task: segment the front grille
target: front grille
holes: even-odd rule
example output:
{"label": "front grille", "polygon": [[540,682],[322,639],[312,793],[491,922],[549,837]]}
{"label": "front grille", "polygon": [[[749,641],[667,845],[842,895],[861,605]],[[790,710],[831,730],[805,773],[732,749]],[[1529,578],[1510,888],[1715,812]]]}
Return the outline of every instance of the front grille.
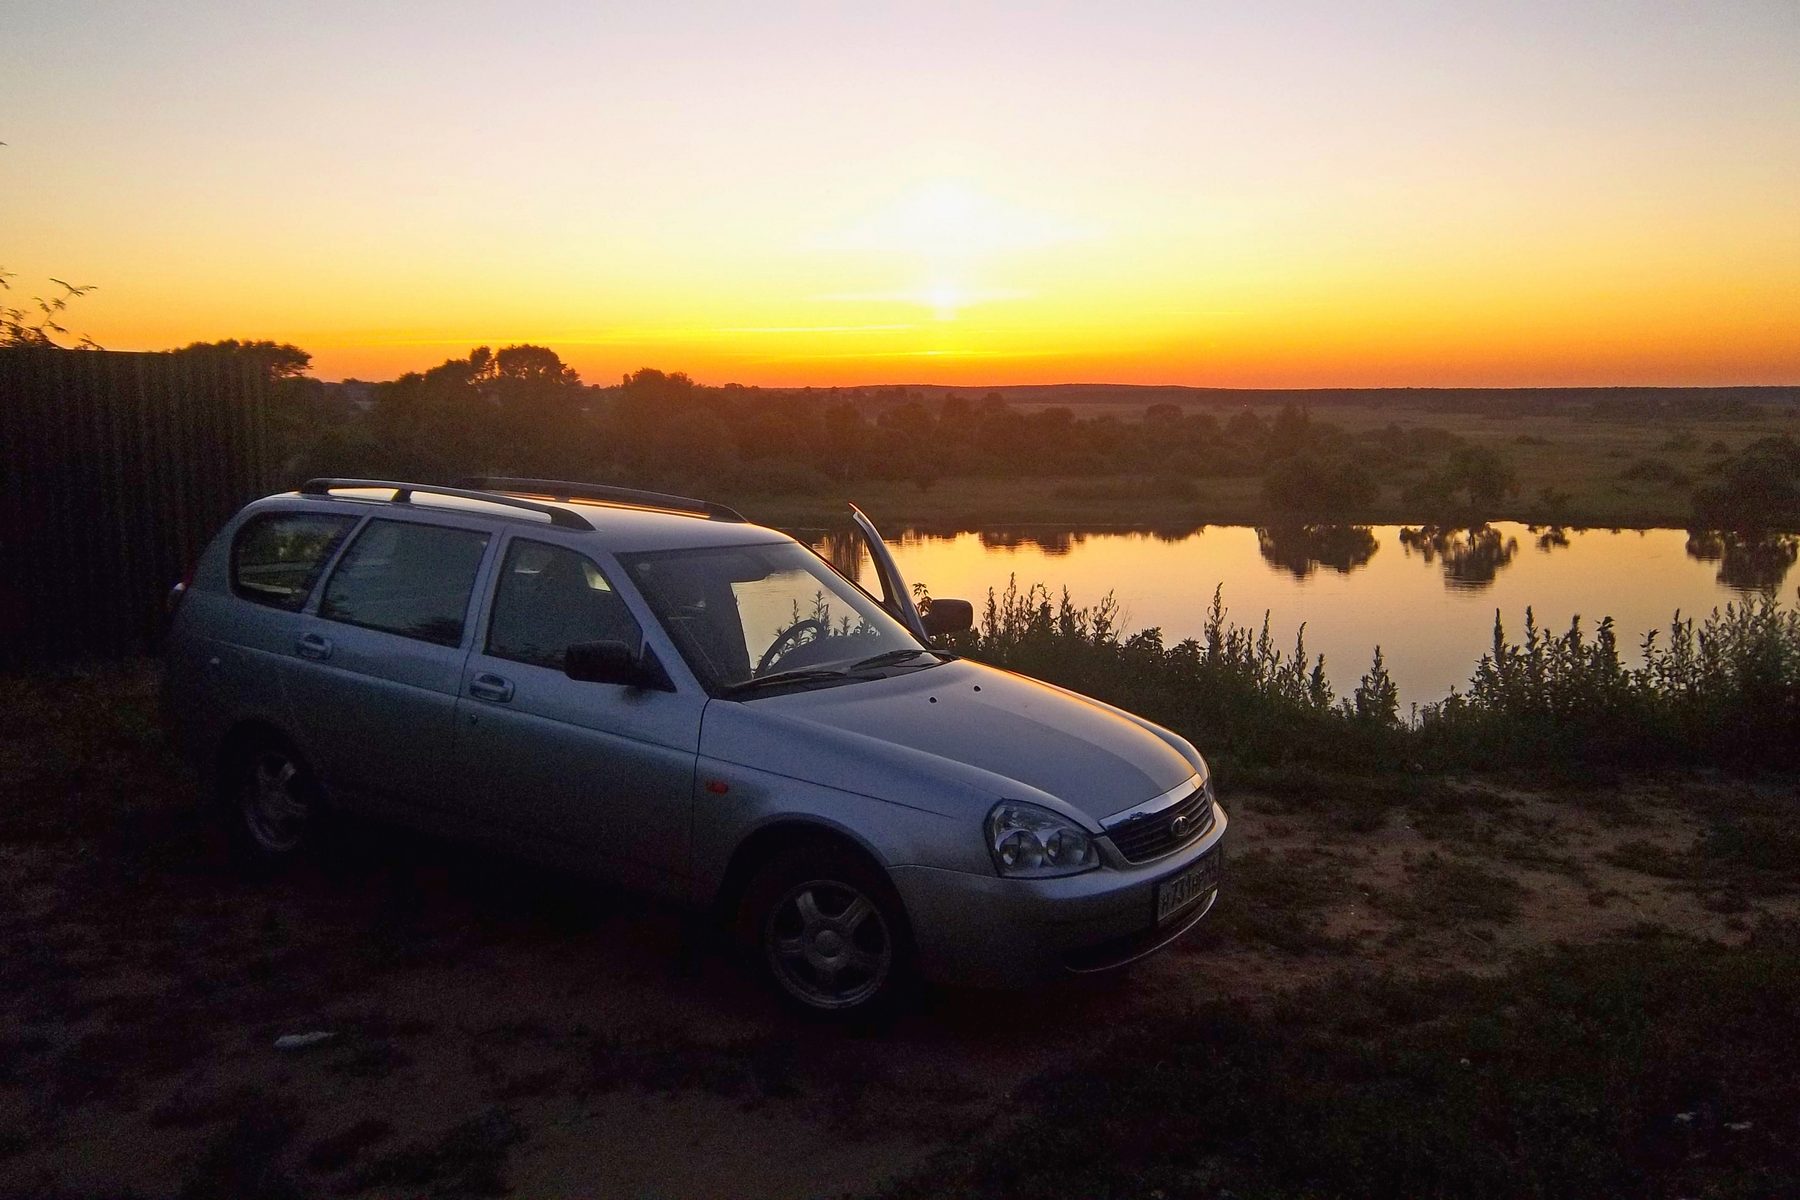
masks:
{"label": "front grille", "polygon": [[[1201,836],[1209,830],[1213,822],[1211,788],[1208,784],[1173,806],[1156,813],[1132,818],[1107,829],[1107,833],[1124,858],[1131,863],[1147,862],[1171,852]],[[1179,835],[1174,827],[1182,817],[1187,818]]]}

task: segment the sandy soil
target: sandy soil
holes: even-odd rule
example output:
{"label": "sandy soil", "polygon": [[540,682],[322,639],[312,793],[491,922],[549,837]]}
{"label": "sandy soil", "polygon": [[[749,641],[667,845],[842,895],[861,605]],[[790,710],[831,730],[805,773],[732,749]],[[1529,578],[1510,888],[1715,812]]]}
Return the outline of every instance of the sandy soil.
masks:
{"label": "sandy soil", "polygon": [[[1234,817],[1224,897],[1208,928],[1124,976],[1015,994],[935,993],[890,1028],[870,1034],[797,1024],[675,912],[410,835],[352,826],[322,855],[270,880],[244,879],[171,773],[150,763],[140,779],[106,785],[115,816],[0,843],[0,984],[0,1195],[512,1195],[806,1197],[865,1193],[955,1139],[1006,1117],[1014,1092],[1041,1073],[1080,1063],[1110,1030],[1222,995],[1253,1000],[1348,969],[1427,973],[1496,970],[1536,946],[1668,933],[1737,941],[1761,912],[1800,916],[1800,902],[1784,888],[1721,888],[1685,871],[1700,833],[1690,789],[1736,786],[1674,778],[1607,793],[1531,793],[1463,783],[1349,822],[1332,805],[1244,793],[1224,797]],[[301,1051],[276,1050],[277,1036],[319,1030],[333,1037]],[[88,794],[76,808],[90,817],[108,810]]]}

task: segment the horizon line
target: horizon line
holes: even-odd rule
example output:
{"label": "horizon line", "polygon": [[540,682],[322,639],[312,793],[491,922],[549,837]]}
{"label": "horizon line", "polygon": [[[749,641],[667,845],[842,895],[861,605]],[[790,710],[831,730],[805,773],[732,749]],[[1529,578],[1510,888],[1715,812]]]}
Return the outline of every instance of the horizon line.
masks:
{"label": "horizon line", "polygon": [[[912,381],[868,382],[829,384],[803,383],[742,383],[732,380],[713,384],[689,375],[695,386],[767,391],[847,391],[895,389],[976,392],[985,391],[1075,389],[1081,388],[1146,391],[1169,390],[1218,393],[1473,392],[1604,391],[1800,391],[1800,382],[1770,383],[1593,384],[1589,383],[1519,384],[1399,384],[1225,385],[1160,382],[1150,383],[1075,380],[1046,383],[939,383]],[[407,371],[388,379],[374,379],[351,375],[335,379],[313,378],[322,383],[388,384],[407,374],[424,374],[429,368]],[[618,383],[597,383],[583,378],[583,386],[616,387]],[[689,374],[685,371],[644,367],[668,375]]]}

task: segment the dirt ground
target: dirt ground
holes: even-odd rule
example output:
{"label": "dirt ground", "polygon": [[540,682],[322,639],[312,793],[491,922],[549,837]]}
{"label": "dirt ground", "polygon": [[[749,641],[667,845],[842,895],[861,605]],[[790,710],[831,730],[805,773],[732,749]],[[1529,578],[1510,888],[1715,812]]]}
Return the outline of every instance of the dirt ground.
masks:
{"label": "dirt ground", "polygon": [[[1584,792],[1532,792],[1457,780],[1341,805],[1327,795],[1224,794],[1233,819],[1224,896],[1208,927],[1126,975],[1015,994],[935,992],[889,1028],[869,1033],[798,1024],[677,912],[409,834],[350,825],[319,855],[274,878],[250,879],[235,867],[141,712],[150,684],[136,677],[36,688],[6,710],[0,802],[0,1196],[572,1195],[646,1197],[803,1197],[865,1194],[953,1141],[1006,1117],[1014,1091],[1042,1073],[1079,1064],[1112,1031],[1222,994],[1253,999],[1350,969],[1419,973],[1498,970],[1536,946],[1672,934],[1734,942],[1763,914],[1800,916],[1800,896],[1741,847],[1733,859],[1709,805],[1793,805],[1793,791],[1685,775]],[[277,1037],[317,1031],[332,1035],[304,1049],[277,1049]]]}

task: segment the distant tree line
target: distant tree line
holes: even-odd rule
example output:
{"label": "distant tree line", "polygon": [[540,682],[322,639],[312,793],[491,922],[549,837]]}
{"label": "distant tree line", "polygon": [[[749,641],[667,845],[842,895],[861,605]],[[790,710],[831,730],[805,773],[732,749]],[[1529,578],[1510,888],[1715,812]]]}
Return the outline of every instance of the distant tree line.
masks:
{"label": "distant tree line", "polygon": [[[1328,523],[1369,508],[1387,487],[1419,517],[1442,528],[1495,518],[1520,488],[1515,469],[1502,453],[1439,428],[1398,425],[1352,433],[1291,402],[1268,416],[1247,406],[1213,412],[1163,401],[1084,417],[1056,404],[1027,408],[996,391],[917,388],[788,389],[701,385],[683,373],[643,368],[606,387],[586,383],[549,348],[528,344],[488,347],[391,381],[328,383],[309,378],[310,354],[290,344],[235,341],[192,345],[172,353],[230,352],[260,359],[272,379],[274,451],[290,482],[318,473],[438,480],[479,473],[589,479],[716,496],[810,495],[840,491],[847,482],[873,479],[910,481],[922,490],[954,477],[1135,476],[1175,498],[1194,498],[1210,477],[1258,477],[1271,516],[1290,523]],[[1793,526],[1800,521],[1800,448],[1791,437],[1765,438],[1718,467],[1716,480],[1693,493],[1698,523],[1712,527]],[[1699,394],[1688,414],[1742,415],[1743,400],[1732,388]],[[1532,393],[1470,393],[1495,408],[1539,403]],[[1059,388],[1014,389],[1032,402],[1080,392]],[[1626,403],[1625,396],[1589,388],[1592,409]],[[1425,407],[1448,405],[1457,393],[1417,392]],[[1367,402],[1368,392],[1322,393]],[[1653,391],[1633,403],[1667,404]]]}
{"label": "distant tree line", "polygon": [[1394,427],[1353,435],[1290,404],[1270,418],[1246,408],[1224,415],[1153,403],[1139,413],[1077,418],[1067,406],[1021,409],[994,391],[979,397],[914,388],[778,389],[702,386],[684,374],[643,368],[606,387],[586,384],[551,350],[539,346],[477,347],[468,355],[390,382],[327,384],[304,377],[308,354],[292,346],[260,342],[194,345],[177,354],[224,347],[265,360],[277,385],[277,452],[291,478],[324,473],[431,479],[485,473],[604,479],[677,491],[774,495],[823,493],[858,479],[907,480],[926,490],[948,477],[1145,476],[1179,495],[1194,495],[1195,481],[1227,476],[1263,477],[1270,507],[1298,519],[1327,520],[1373,501],[1382,478],[1428,465],[1415,490],[1441,514],[1492,508],[1515,489],[1510,469],[1496,454],[1443,431]]}

